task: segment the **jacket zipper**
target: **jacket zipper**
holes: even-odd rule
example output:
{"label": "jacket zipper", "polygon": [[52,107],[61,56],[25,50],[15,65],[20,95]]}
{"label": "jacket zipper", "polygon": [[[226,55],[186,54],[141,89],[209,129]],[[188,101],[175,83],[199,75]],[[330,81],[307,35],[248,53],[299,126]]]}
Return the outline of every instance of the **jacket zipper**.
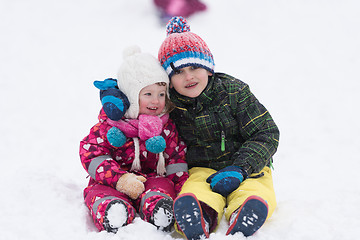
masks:
{"label": "jacket zipper", "polygon": [[224,152],[225,150],[225,134],[223,130],[221,132],[221,151]]}
{"label": "jacket zipper", "polygon": [[226,138],[223,124],[222,123],[220,120],[220,116],[219,118],[218,113],[219,112],[215,111],[215,115],[218,122],[220,123],[221,127],[221,151],[224,152],[226,148],[225,147]]}

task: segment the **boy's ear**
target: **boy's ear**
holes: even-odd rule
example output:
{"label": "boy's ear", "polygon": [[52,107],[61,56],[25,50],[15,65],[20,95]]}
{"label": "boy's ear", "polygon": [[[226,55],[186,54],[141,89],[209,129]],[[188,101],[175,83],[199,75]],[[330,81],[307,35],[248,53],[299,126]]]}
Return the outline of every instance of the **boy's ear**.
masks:
{"label": "boy's ear", "polygon": [[169,88],[173,88],[173,86],[171,82],[169,84]]}
{"label": "boy's ear", "polygon": [[212,73],[208,71],[208,76],[212,76],[213,74]]}

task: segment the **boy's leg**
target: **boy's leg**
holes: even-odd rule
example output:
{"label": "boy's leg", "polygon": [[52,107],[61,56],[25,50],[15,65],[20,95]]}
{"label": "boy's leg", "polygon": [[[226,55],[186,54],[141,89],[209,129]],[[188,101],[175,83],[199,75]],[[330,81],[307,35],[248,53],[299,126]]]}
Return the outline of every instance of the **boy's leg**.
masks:
{"label": "boy's leg", "polygon": [[[256,208],[255,215],[257,214],[262,217],[266,214],[263,222],[259,221],[257,223],[261,228],[262,223],[272,215],[275,209],[276,205],[276,199],[273,184],[272,176],[270,168],[266,167],[259,173],[253,174],[240,185],[240,187],[230,194],[227,199],[227,210],[225,216],[227,220],[234,219],[240,216],[243,217],[248,215],[252,210],[248,208]],[[236,230],[229,229],[228,234],[232,233]],[[229,228],[234,228],[233,224],[231,224]],[[239,216],[239,212],[243,211]],[[237,210],[240,210],[235,213],[233,213]],[[247,206],[244,208],[240,207]],[[253,199],[250,201],[248,200]]]}
{"label": "boy's leg", "polygon": [[131,202],[127,196],[110,187],[103,185],[99,184],[95,184],[90,186],[86,188],[84,197],[85,203],[89,209],[94,222],[99,231],[105,230],[109,232],[116,232],[119,227],[131,223],[135,217],[136,211],[132,205],[130,204]]}
{"label": "boy's leg", "polygon": [[183,193],[177,198],[174,203],[174,210],[177,226],[186,237],[189,240],[198,240],[204,237],[209,238],[209,219],[207,222],[200,203],[196,197],[193,193]]}
{"label": "boy's leg", "polygon": [[[200,204],[202,212],[205,217],[205,219],[210,225],[208,231],[210,232],[215,229],[221,220],[226,202],[225,198],[219,194],[216,193],[211,190],[206,180],[210,175],[217,171],[209,168],[194,167],[189,170],[189,179],[185,183],[179,195],[186,196],[188,196],[181,201],[180,202],[177,198],[178,204],[174,209],[175,215],[179,217],[176,221],[182,217],[181,215],[186,214],[180,209],[184,208],[188,208],[190,213],[193,205],[196,210],[199,206],[195,206]],[[178,229],[177,223],[175,227],[178,232],[183,233],[182,229]],[[197,201],[191,200],[187,193],[192,196]],[[192,205],[196,202],[199,202],[199,204]],[[202,226],[201,221],[199,226]],[[179,204],[179,203],[185,202],[183,204]]]}
{"label": "boy's leg", "polygon": [[173,202],[173,198],[175,197],[174,186],[173,182],[167,178],[161,177],[154,178],[148,178],[145,184],[145,189],[144,193],[140,196],[138,204],[139,204],[139,211],[140,215],[143,220],[151,223],[161,230],[166,231],[170,231],[172,227],[174,222],[173,209],[172,210]]}
{"label": "boy's leg", "polygon": [[268,206],[266,202],[262,198],[255,196],[249,196],[245,201],[240,208],[233,213],[229,221],[229,227],[227,231],[226,235],[233,234],[238,232],[242,232],[246,237],[254,234],[264,223],[267,217],[268,213]]}

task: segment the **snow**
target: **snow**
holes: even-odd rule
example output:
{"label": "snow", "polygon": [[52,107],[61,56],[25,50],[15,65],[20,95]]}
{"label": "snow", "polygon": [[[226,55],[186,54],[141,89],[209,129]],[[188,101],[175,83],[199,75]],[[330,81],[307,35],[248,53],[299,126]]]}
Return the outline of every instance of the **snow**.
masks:
{"label": "snow", "polygon": [[157,226],[161,227],[161,229],[166,227],[170,225],[168,224],[171,223],[172,215],[172,211],[168,211],[167,209],[163,208],[159,208],[158,212],[154,213],[154,224]]}
{"label": "snow", "polygon": [[112,228],[118,228],[124,225],[127,220],[127,213],[125,205],[120,203],[115,203],[108,209],[107,214],[107,218]]}
{"label": "snow", "polygon": [[[96,122],[100,104],[97,89],[91,85],[93,81],[115,76],[121,62],[123,48],[136,44],[157,57],[158,48],[165,37],[165,28],[159,24],[152,1],[86,0],[71,1],[39,0],[0,0],[0,61],[1,161],[0,188],[1,196],[0,239],[78,239],[96,240],[115,239],[183,239],[180,235],[164,233],[138,218],[116,234],[97,232],[83,203],[82,192],[88,181],[86,172],[81,166],[78,154],[79,142]],[[360,144],[359,106],[360,101],[359,46],[360,4],[357,0],[249,1],[229,0],[225,2],[206,0],[209,10],[188,19],[192,30],[207,42],[215,57],[216,71],[229,73],[248,83],[255,94],[271,113],[281,131],[280,145],[274,159],[274,182],[278,204],[274,216],[250,239],[344,239],[358,239],[360,234],[360,189],[358,180]],[[229,239],[245,239],[241,234],[225,237],[228,223],[223,220],[217,231],[210,235],[210,240]]]}

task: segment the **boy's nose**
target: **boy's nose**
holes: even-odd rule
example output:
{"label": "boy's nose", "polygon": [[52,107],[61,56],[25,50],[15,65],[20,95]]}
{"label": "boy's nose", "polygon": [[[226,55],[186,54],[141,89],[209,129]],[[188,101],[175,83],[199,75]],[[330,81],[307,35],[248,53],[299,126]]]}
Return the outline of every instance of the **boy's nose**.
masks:
{"label": "boy's nose", "polygon": [[193,77],[192,73],[188,71],[185,72],[186,76],[185,74],[186,77],[186,80],[191,80]]}

